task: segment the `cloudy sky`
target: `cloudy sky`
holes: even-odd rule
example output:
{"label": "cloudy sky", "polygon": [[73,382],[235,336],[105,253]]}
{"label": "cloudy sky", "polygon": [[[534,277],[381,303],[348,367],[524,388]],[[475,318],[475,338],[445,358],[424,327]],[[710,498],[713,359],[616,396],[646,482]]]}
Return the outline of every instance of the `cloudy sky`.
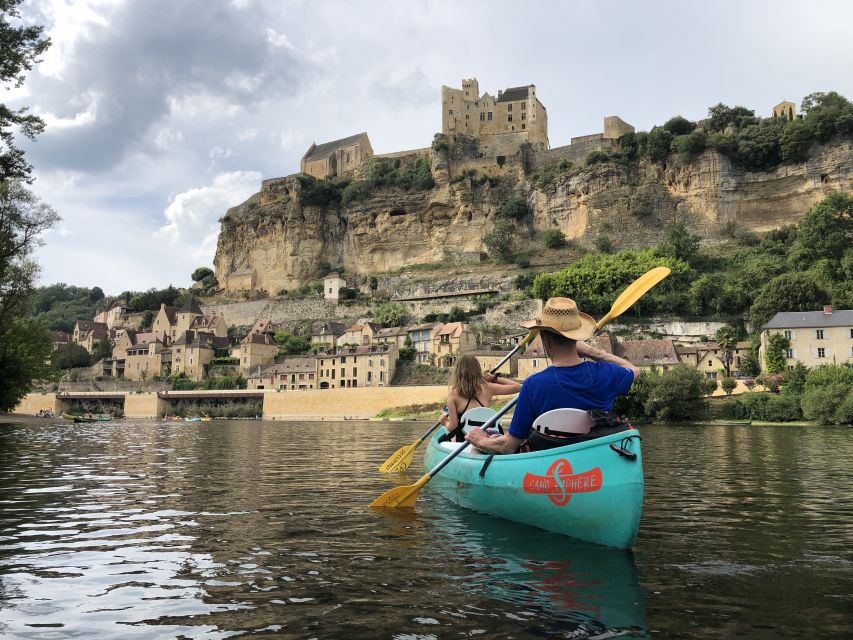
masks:
{"label": "cloudy sky", "polygon": [[853,2],[793,1],[651,2],[596,0],[564,2],[434,1],[423,0],[315,2],[292,0],[26,0],[23,19],[45,26],[54,44],[20,90],[6,92],[7,103],[29,106],[47,122],[46,132],[25,149],[37,172],[33,189],[63,217],[37,255],[43,266],[42,281],[102,287],[106,292],[190,284],[189,274],[196,266],[212,266],[220,216],[258,190],[261,179],[293,174],[308,145],[367,130],[376,153],[426,146],[440,126],[439,86],[460,84],[462,77],[477,77],[484,92],[533,82],[548,111],[551,146],[565,145],[571,137],[601,131],[603,115],[616,115],[645,130],[677,113],[696,120],[717,102],[744,105],[765,116],[783,98],[798,103],[809,92],[836,90],[853,99],[853,46],[848,30],[853,21]]}

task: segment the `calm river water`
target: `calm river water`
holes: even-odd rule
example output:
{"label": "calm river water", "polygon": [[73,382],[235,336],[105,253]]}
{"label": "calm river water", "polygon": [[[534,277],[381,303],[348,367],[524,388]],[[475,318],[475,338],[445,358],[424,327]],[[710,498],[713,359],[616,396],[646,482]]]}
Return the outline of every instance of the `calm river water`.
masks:
{"label": "calm river water", "polygon": [[463,510],[425,488],[413,513],[377,514],[365,506],[394,483],[412,482],[422,473],[419,464],[407,479],[382,477],[375,469],[397,447],[412,441],[427,428],[422,424],[223,422],[203,424],[107,423],[88,425],[0,425],[0,635],[4,638],[207,638],[276,636],[288,638],[553,638],[658,637],[685,638],[840,638],[853,636],[853,429],[653,426],[642,429],[646,478],[645,511],[634,553],[609,550]]}

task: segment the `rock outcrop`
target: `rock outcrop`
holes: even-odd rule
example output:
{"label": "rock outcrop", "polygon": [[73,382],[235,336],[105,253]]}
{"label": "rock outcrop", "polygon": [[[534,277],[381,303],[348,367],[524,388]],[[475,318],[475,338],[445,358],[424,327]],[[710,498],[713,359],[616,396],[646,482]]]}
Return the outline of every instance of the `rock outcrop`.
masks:
{"label": "rock outcrop", "polygon": [[493,227],[499,206],[515,194],[526,198],[533,212],[532,218],[516,223],[520,244],[535,249],[534,236],[555,227],[581,244],[591,245],[599,235],[607,235],[616,249],[646,246],[658,242],[665,222],[679,217],[708,242],[718,238],[725,224],[732,221],[743,229],[759,232],[797,221],[809,207],[834,190],[853,191],[853,142],[848,137],[814,149],[808,162],[781,166],[768,172],[746,172],[734,166],[726,156],[708,150],[687,164],[672,156],[667,163],[641,162],[627,165],[613,161],[558,172],[549,182],[524,173],[521,158],[512,158],[500,169],[492,161],[471,159],[460,162],[451,153],[431,152],[431,163],[435,187],[426,191],[403,191],[392,188],[376,188],[368,197],[342,206],[305,205],[301,196],[302,184],[298,176],[263,181],[261,191],[228,212],[222,221],[215,260],[216,276],[227,291],[250,287],[274,293],[283,288],[293,288],[319,275],[317,266],[323,262],[357,274],[376,274],[418,264],[448,261],[455,263],[477,262],[483,249],[483,234]]}

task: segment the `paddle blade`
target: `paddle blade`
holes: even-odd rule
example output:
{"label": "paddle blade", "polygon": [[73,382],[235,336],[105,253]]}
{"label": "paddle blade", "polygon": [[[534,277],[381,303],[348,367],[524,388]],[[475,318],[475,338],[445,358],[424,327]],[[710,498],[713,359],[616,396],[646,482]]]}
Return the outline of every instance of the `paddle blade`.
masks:
{"label": "paddle blade", "polygon": [[628,286],[616,300],[613,304],[609,312],[596,324],[596,331],[600,331],[608,322],[624,313],[646,293],[657,284],[669,275],[672,271],[667,267],[657,267],[649,271],[638,278]]}
{"label": "paddle blade", "polygon": [[379,467],[379,472],[384,473],[401,472],[406,470],[412,462],[415,450],[422,440],[419,440],[412,444],[402,447],[395,452]]}
{"label": "paddle blade", "polygon": [[430,475],[425,473],[415,484],[396,487],[384,493],[370,504],[370,507],[377,508],[410,508],[414,507],[418,492],[430,480]]}

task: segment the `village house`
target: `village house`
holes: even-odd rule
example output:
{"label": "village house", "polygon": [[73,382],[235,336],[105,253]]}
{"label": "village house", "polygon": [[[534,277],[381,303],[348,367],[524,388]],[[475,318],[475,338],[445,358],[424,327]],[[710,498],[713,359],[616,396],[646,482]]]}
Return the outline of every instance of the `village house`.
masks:
{"label": "village house", "polygon": [[72,337],[69,333],[62,331],[54,331],[53,334],[52,347],[54,351],[72,342]]}
{"label": "village house", "polygon": [[539,334],[528,344],[523,353],[517,360],[517,375],[519,380],[524,380],[533,374],[543,370],[548,367],[550,362],[545,354]]}
{"label": "village house", "polygon": [[389,327],[378,329],[373,336],[373,344],[394,344],[400,349],[404,348],[409,332],[407,328],[401,327]]}
{"label": "village house", "polygon": [[84,320],[78,320],[75,324],[72,335],[72,341],[77,344],[85,348],[89,353],[93,353],[95,347],[98,342],[111,339],[112,333],[106,323]]}
{"label": "village house", "polygon": [[348,175],[358,168],[369,158],[374,154],[366,131],[358,134],[334,141],[323,143],[318,145],[313,142],[302,158],[300,164],[300,171],[304,174],[310,175],[318,179],[324,179],[330,177]]}
{"label": "village house", "polygon": [[275,358],[278,353],[279,348],[272,333],[270,319],[262,319],[257,321],[250,331],[242,340],[239,347],[240,373],[247,374],[260,366],[267,366],[273,364]]}
{"label": "village house", "polygon": [[339,300],[341,287],[342,288],[346,287],[346,281],[337,273],[335,272],[328,275],[324,278],[324,287],[323,291],[325,300],[336,302]]}
{"label": "village house", "polygon": [[335,352],[320,354],[317,359],[319,389],[364,387],[377,386],[389,386],[395,370],[399,351],[395,345],[386,344],[338,348]]}
{"label": "village house", "polygon": [[457,355],[473,351],[476,347],[476,336],[470,331],[465,323],[459,322],[450,322],[442,326],[432,339],[431,355],[436,366],[451,366],[455,363]]}
{"label": "village house", "polygon": [[135,310],[123,300],[113,300],[107,306],[102,309],[95,315],[94,320],[105,324],[110,328],[123,327],[126,325],[129,315]]}
{"label": "village house", "polygon": [[[484,373],[489,372],[508,355],[509,351],[489,350],[476,350],[470,352],[478,361]],[[515,378],[518,374],[518,354],[514,354],[509,360],[501,366],[497,373],[506,377]]]}
{"label": "village house", "polygon": [[157,337],[150,340],[125,347],[124,359],[118,361],[113,359],[114,365],[113,372],[115,377],[122,377],[132,380],[150,379],[154,377],[162,377],[168,374],[170,362],[170,354],[161,337]]}
{"label": "village house", "polygon": [[345,324],[334,322],[322,322],[314,325],[311,336],[311,346],[318,350],[334,350],[337,344],[338,338],[343,335],[346,329]]}
{"label": "village house", "polygon": [[415,351],[415,364],[428,365],[431,363],[431,357],[433,346],[433,340],[438,332],[444,325],[440,323],[428,323],[411,326],[407,328],[408,335],[412,343],[412,346]]}
{"label": "village house", "polygon": [[279,391],[312,390],[316,388],[317,364],[317,357],[289,357],[281,362],[263,367],[258,366],[247,378],[247,389],[274,389]]}
{"label": "village house", "polygon": [[348,327],[344,332],[337,340],[337,346],[362,346],[371,344],[375,333],[381,329],[381,326],[376,323],[370,322],[366,322]]}
{"label": "village house", "polygon": [[217,352],[227,352],[229,348],[228,338],[219,337],[209,333],[204,333],[191,330],[184,330],[171,344],[171,375],[183,374],[191,380],[200,381],[206,376],[206,366],[211,363]]}
{"label": "village house", "polygon": [[846,363],[853,362],[853,310],[835,310],[827,304],[822,311],[792,312],[779,312],[762,329],[760,337],[761,345],[759,350],[760,360],[764,365],[771,334],[782,334],[790,343],[785,353],[786,365],[790,371],[798,360],[811,369],[829,363]]}
{"label": "village house", "polygon": [[[709,379],[717,379],[721,376],[720,371],[726,371],[724,359],[725,355],[717,342],[710,342],[675,347],[681,361],[694,367],[705,375]],[[732,352],[728,370],[731,376],[741,377],[740,368],[743,356],[751,347],[751,343],[747,341],[741,341],[736,343]]]}
{"label": "village house", "polygon": [[152,326],[152,331],[156,333],[161,333],[165,332],[168,337],[173,341],[177,336],[177,330],[174,328],[176,324],[176,319],[177,307],[165,305],[162,302],[160,308],[153,321]]}
{"label": "village house", "polygon": [[655,370],[663,372],[680,364],[680,359],[674,341],[670,339],[648,339],[619,342],[613,337],[606,334],[609,340],[600,340],[598,346],[608,352],[627,360],[642,370]]}

